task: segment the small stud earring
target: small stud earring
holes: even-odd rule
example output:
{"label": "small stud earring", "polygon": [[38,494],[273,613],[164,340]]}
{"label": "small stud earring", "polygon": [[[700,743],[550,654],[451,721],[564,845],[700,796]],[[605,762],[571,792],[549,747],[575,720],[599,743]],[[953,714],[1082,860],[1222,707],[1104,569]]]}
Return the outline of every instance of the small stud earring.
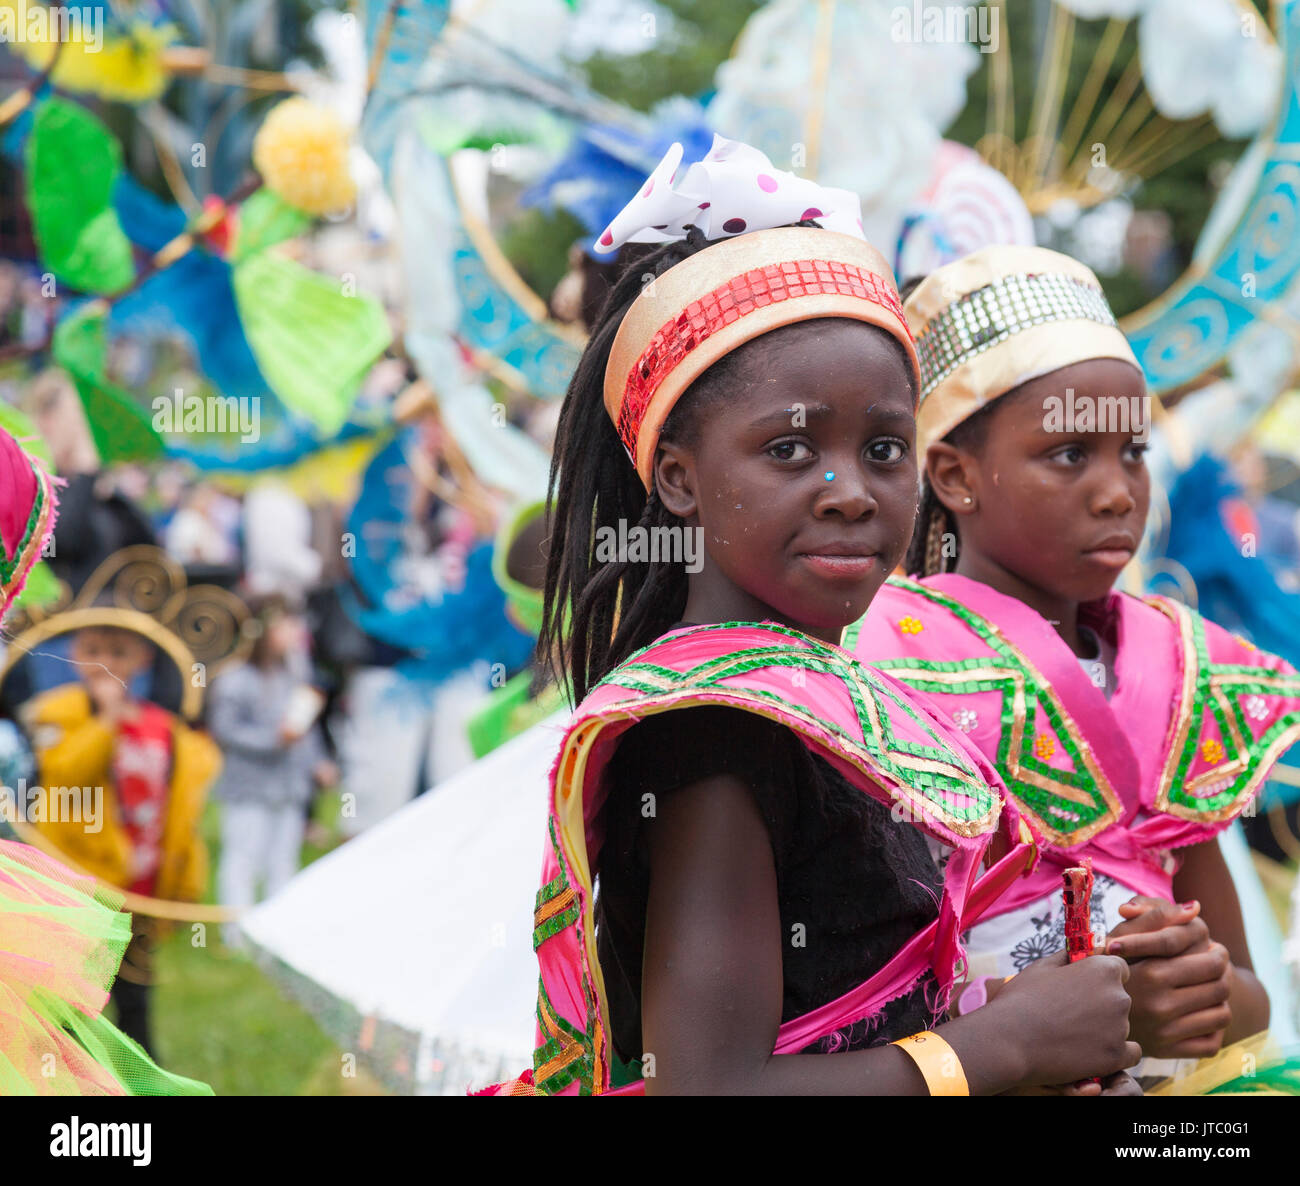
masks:
{"label": "small stud earring", "polygon": [[964,504],[968,505],[972,504],[973,500],[971,496],[965,496],[963,500]]}

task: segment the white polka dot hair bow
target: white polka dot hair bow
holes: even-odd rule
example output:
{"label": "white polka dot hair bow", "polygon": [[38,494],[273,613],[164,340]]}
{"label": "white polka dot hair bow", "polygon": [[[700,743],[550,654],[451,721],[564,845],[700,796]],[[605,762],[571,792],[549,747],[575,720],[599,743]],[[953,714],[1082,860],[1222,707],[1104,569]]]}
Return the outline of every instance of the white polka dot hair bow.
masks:
{"label": "white polka dot hair bow", "polygon": [[690,165],[679,178],[678,173],[684,152],[682,144],[675,142],[635,196],[597,238],[596,251],[609,254],[628,242],[659,243],[686,238],[686,227],[694,225],[709,239],[729,238],[750,231],[786,226],[806,220],[815,220],[824,228],[864,239],[859,196],[847,190],[830,188],[773,167],[765,154],[751,146],[715,135],[713,145],[704,160]]}

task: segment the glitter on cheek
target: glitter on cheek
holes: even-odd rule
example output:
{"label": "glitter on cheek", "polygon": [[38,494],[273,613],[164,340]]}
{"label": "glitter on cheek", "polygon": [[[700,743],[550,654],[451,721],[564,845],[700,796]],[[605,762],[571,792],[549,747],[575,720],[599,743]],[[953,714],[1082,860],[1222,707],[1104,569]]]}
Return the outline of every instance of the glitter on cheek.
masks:
{"label": "glitter on cheek", "polygon": [[833,471],[827,471],[825,474],[825,480],[829,481],[833,480],[835,476]]}

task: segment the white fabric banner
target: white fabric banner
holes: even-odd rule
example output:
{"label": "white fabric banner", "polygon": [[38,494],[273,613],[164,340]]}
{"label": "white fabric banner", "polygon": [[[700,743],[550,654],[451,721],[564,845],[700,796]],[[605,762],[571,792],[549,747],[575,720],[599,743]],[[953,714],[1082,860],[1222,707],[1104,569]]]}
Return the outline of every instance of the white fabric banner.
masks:
{"label": "white fabric banner", "polygon": [[430,1066],[416,1069],[415,1079],[456,1094],[516,1075],[532,1065],[538,968],[532,948],[533,908],[546,840],[547,780],[568,712],[547,719],[426,793],[383,822],[304,869],[280,894],[255,908],[242,921],[243,930],[256,944],[368,1018],[394,1023],[421,1035]]}

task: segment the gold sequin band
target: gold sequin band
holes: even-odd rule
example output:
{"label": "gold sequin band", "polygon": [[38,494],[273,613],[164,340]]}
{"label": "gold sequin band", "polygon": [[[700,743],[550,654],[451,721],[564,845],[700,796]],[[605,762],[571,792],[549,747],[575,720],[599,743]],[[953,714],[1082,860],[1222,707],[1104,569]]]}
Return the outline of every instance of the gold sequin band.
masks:
{"label": "gold sequin band", "polygon": [[923,465],[927,447],[992,400],[1037,377],[1093,358],[1114,358],[1139,366],[1095,276],[1086,266],[1063,254],[1036,247],[1003,246],[986,248],[933,272],[909,295],[904,308],[916,341],[922,376],[922,401],[918,414],[917,455]]}
{"label": "gold sequin band", "polygon": [[1036,325],[1082,319],[1113,328],[1117,323],[1101,290],[1072,277],[1057,273],[1010,275],[953,302],[916,337],[917,351],[922,372],[922,401],[967,358],[983,352]]}
{"label": "gold sequin band", "polygon": [[863,321],[885,330],[902,345],[920,390],[920,369],[912,336],[898,298],[891,271],[881,254],[861,239],[831,231],[796,227],[764,230],[716,243],[669,269],[646,286],[626,314],[613,343],[605,374],[604,399],[606,409],[647,491],[652,487],[652,469],[659,435],[670,410],[695,380],[717,360],[754,338],[781,326],[823,317],[842,317]]}

